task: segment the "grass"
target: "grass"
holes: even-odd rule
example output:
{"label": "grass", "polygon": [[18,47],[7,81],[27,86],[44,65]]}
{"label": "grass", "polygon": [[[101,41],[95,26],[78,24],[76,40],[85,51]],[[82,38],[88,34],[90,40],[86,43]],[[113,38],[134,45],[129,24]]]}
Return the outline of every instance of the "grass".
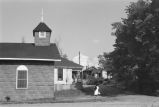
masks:
{"label": "grass", "polygon": [[64,90],[55,92],[55,96],[58,97],[74,97],[84,95],[84,93],[80,90],[74,89],[76,90],[71,89],[73,90]]}
{"label": "grass", "polygon": [[[55,92],[55,96],[58,97],[72,97],[83,96],[90,95],[88,96],[93,96],[94,94],[94,86],[92,85],[88,86],[82,86],[84,87],[80,89],[68,90],[64,90]],[[121,94],[122,94],[125,92],[121,89],[113,86],[99,85],[99,90],[101,94],[101,96],[115,96]]]}
{"label": "grass", "polygon": [[[97,99],[93,96],[94,92],[94,86],[83,86],[83,88],[81,89],[68,90],[56,91],[55,94],[56,99],[50,98],[46,98],[36,99],[24,102],[1,102],[1,104],[10,104],[27,103],[31,104],[36,103],[64,103],[83,102],[94,102],[98,101],[103,102],[111,101],[111,102],[115,101],[124,102],[155,102],[159,100],[159,98],[150,96],[134,95],[130,95],[132,94],[126,93],[121,89],[114,86],[99,85],[100,89],[99,91],[101,92],[101,96],[105,96],[103,97],[97,97]],[[152,107],[154,107],[153,105]],[[92,96],[94,97],[91,97]]]}
{"label": "grass", "polygon": [[[70,99],[68,101],[70,102],[75,101],[76,103],[76,99],[78,102],[78,98],[85,98],[85,100],[80,100],[83,101],[88,101],[88,102],[92,101],[94,102],[94,97],[90,97],[93,96],[94,96],[94,87],[93,85],[89,85],[87,86],[83,86],[83,87],[78,89],[66,90],[56,91],[55,94],[55,99],[51,98],[45,98],[37,99],[26,101],[24,102],[31,103],[50,103],[61,102],[61,101],[57,99],[62,99],[62,102],[66,102],[64,101],[66,100],[63,101],[63,99]],[[101,96],[105,96],[108,102],[110,100],[115,101],[116,98],[114,96],[120,95],[124,93],[125,92],[121,89],[113,86],[99,85],[99,91],[101,92]],[[1,104],[4,103],[4,104],[6,103],[7,104],[12,103],[10,104],[17,103],[24,103],[22,102],[1,102]],[[98,100],[96,99],[95,99],[96,102]],[[105,99],[104,100],[105,102]]]}

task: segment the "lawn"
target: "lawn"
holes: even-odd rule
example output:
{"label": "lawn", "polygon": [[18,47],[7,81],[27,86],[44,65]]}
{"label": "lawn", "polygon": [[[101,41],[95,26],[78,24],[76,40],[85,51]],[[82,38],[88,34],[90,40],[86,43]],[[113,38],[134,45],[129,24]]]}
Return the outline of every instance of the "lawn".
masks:
{"label": "lawn", "polygon": [[[90,95],[88,96],[93,96],[94,94],[94,87],[96,86],[92,85],[83,85],[83,88],[72,90],[64,90],[55,92],[55,96],[58,97],[70,97],[83,96]],[[101,96],[114,96],[119,95],[124,93],[125,92],[121,89],[113,86],[99,85],[100,88],[99,89],[100,93],[101,91]]]}
{"label": "lawn", "polygon": [[[96,97],[92,94],[94,94],[94,86],[92,85],[84,85],[83,88],[77,89],[68,90],[56,91],[55,94],[55,99],[51,98],[33,99],[35,100],[26,101],[29,103],[59,103],[57,102],[63,103],[61,102],[65,103],[70,102],[68,103],[77,102],[132,102],[130,103],[137,102],[155,102],[159,101],[159,97],[152,96],[136,95],[129,93],[127,93],[123,90],[114,86],[100,85],[98,86],[100,87],[99,91],[101,92],[101,96]],[[1,102],[2,104],[5,103],[22,103],[24,102]]]}
{"label": "lawn", "polygon": [[71,89],[73,90],[68,90],[56,91],[55,93],[55,97],[71,97],[82,96],[86,95],[80,90],[74,89],[75,90]]}

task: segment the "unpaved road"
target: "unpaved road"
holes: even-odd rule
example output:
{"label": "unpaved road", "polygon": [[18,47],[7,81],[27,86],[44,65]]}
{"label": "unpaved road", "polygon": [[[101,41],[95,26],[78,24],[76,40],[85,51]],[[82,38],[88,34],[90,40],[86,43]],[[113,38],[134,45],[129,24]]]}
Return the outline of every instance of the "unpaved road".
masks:
{"label": "unpaved road", "polygon": [[110,97],[104,97],[102,101],[100,102],[101,101],[95,102],[82,102],[66,103],[51,103],[35,104],[4,104],[0,105],[0,107],[159,107],[159,97],[146,96],[138,95],[129,95],[125,96],[119,96],[108,98]]}
{"label": "unpaved road", "polygon": [[108,102],[110,103],[106,102],[84,102],[82,103],[54,103],[38,104],[19,104],[1,105],[0,107],[159,107],[159,103],[157,104],[158,103],[153,104],[149,103],[134,103],[128,102],[122,103],[124,102],[120,103],[122,102],[110,102],[112,103]]}

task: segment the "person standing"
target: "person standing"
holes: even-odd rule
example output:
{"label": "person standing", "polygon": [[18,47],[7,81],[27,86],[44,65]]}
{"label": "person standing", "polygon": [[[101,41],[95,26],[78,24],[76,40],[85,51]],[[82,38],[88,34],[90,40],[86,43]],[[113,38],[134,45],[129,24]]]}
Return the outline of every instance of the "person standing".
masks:
{"label": "person standing", "polygon": [[94,94],[96,96],[100,95],[99,88],[98,84],[97,86],[96,84]]}

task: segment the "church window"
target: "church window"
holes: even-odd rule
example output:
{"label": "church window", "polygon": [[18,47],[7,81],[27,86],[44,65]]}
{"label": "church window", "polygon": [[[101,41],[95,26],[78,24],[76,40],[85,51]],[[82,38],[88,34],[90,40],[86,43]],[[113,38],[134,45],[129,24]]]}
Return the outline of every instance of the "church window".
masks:
{"label": "church window", "polygon": [[16,76],[16,89],[27,89],[28,87],[28,70],[26,66],[22,65],[21,65],[17,67],[17,69],[16,73],[17,71]]}

